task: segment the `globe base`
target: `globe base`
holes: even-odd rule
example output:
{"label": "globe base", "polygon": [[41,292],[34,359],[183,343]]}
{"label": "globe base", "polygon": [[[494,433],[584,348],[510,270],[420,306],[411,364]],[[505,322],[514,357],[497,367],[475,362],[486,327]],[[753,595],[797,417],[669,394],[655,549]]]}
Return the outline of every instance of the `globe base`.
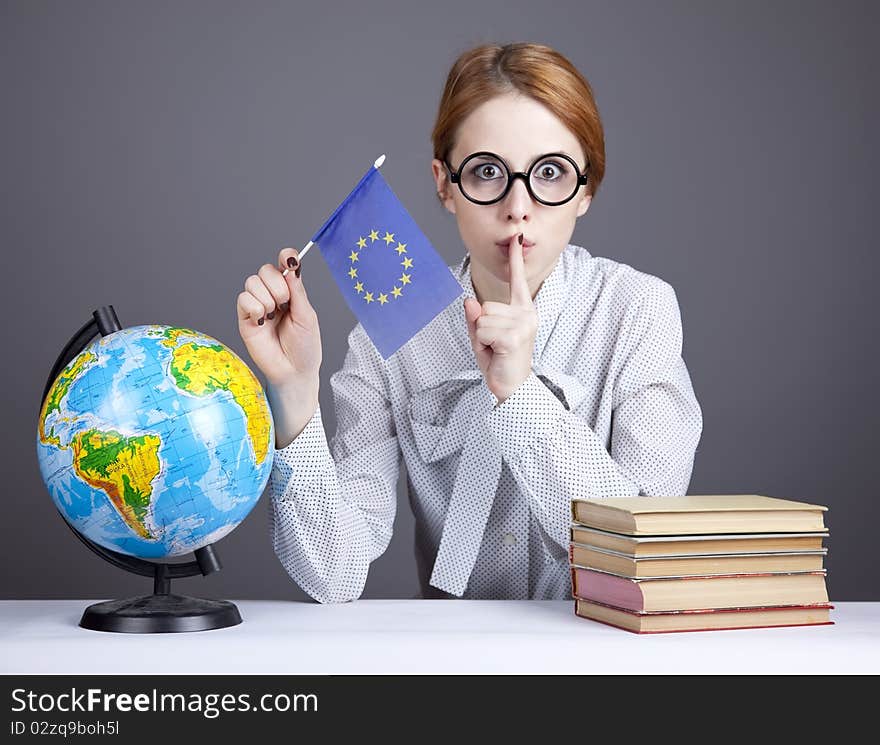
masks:
{"label": "globe base", "polygon": [[127,633],[171,633],[201,631],[228,627],[240,624],[242,619],[234,602],[171,594],[152,594],[92,604],[86,608],[78,626],[92,630]]}

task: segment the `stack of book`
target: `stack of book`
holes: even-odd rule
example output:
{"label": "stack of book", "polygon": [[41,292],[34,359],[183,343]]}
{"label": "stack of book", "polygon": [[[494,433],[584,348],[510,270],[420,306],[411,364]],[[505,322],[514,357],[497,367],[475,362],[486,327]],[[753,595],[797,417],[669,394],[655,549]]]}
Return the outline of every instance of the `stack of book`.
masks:
{"label": "stack of book", "polygon": [[823,539],[830,534],[824,523],[825,506],[757,495],[710,495],[705,496],[572,499],[570,561],[572,588],[576,615],[639,633],[733,629],[832,624],[826,586]]}

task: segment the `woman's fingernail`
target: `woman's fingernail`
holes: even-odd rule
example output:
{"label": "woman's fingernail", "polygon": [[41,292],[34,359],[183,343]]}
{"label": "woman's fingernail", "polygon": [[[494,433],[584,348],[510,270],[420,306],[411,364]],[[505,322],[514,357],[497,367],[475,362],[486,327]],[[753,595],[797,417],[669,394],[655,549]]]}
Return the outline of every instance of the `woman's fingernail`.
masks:
{"label": "woman's fingernail", "polygon": [[522,233],[521,232],[518,236],[518,241],[520,245],[523,245],[524,237]]}
{"label": "woman's fingernail", "polygon": [[301,265],[297,265],[296,269],[295,270],[295,276],[298,278],[300,278],[301,272]]}
{"label": "woman's fingernail", "polygon": [[266,318],[261,318],[257,321],[258,325],[264,325],[265,319]]}
{"label": "woman's fingernail", "polygon": [[273,311],[267,314],[266,318],[270,320],[274,319],[275,315],[275,312]]}
{"label": "woman's fingernail", "polygon": [[298,264],[298,262],[296,258],[292,256],[288,258],[287,263],[289,268],[296,268]]}
{"label": "woman's fingernail", "polygon": [[282,313],[286,313],[289,307],[289,302],[285,302],[280,306],[280,310]]}

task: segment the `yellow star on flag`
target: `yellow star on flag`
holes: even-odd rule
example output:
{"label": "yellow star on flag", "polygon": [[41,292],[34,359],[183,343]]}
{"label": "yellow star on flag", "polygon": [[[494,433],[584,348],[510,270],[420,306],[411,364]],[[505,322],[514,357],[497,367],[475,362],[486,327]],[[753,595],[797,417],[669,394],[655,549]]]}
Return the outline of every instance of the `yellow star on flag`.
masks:
{"label": "yellow star on flag", "polygon": [[379,239],[378,232],[374,230],[370,232],[369,236],[372,242],[374,242]]}
{"label": "yellow star on flag", "polygon": [[366,246],[366,239],[362,237],[361,236],[357,242],[358,247],[361,248],[365,248]]}
{"label": "yellow star on flag", "polygon": [[396,297],[398,297],[402,294],[402,290],[399,287],[395,286],[392,290],[392,294]]}
{"label": "yellow star on flag", "polygon": [[395,250],[396,250],[398,254],[405,253],[406,253],[406,244],[402,243],[398,243],[398,245]]}
{"label": "yellow star on flag", "polygon": [[374,301],[373,294],[374,293],[367,292],[364,298],[367,303],[370,303]]}
{"label": "yellow star on flag", "polygon": [[411,268],[412,266],[412,259],[408,257],[401,262],[405,269],[406,268]]}
{"label": "yellow star on flag", "polygon": [[353,268],[349,271],[349,275],[352,279],[357,277],[357,269]]}
{"label": "yellow star on flag", "polygon": [[358,258],[359,255],[358,252],[355,252],[353,250],[349,257],[352,262],[360,260]]}
{"label": "yellow star on flag", "polygon": [[381,293],[380,292],[379,298],[380,304],[384,304],[388,302],[387,294]]}
{"label": "yellow star on flag", "polygon": [[361,282],[357,282],[354,286],[358,293],[359,295],[363,290],[363,283]]}
{"label": "yellow star on flag", "polygon": [[384,239],[388,245],[393,242],[394,238],[394,234],[392,234],[388,232],[385,233]]}
{"label": "yellow star on flag", "polygon": [[410,283],[410,275],[404,273],[400,278],[401,281],[404,285]]}

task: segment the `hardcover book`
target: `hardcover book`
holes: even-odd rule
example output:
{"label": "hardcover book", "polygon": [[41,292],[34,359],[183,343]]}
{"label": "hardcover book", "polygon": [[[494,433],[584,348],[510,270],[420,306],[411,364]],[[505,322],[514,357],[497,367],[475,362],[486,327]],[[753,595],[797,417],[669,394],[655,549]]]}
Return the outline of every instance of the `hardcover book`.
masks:
{"label": "hardcover book", "polygon": [[834,625],[830,618],[830,611],[835,606],[828,604],[793,606],[771,606],[742,608],[691,610],[667,612],[641,613],[580,599],[575,599],[575,615],[641,634],[673,632],[768,628],[790,626]]}
{"label": "hardcover book", "polygon": [[824,571],[697,576],[674,576],[658,578],[631,578],[593,569],[571,566],[572,596],[633,611],[670,611],[760,606],[803,605],[816,605],[828,602]]}
{"label": "hardcover book", "polygon": [[805,552],[784,552],[744,554],[711,554],[680,556],[673,555],[635,558],[625,554],[578,543],[571,543],[569,551],[570,564],[604,571],[628,577],[653,577],[677,575],[713,575],[773,572],[796,572],[821,570],[827,549]]}
{"label": "hardcover book", "polygon": [[693,535],[636,536],[607,531],[571,523],[571,541],[614,551],[636,557],[671,555],[704,554],[764,553],[819,550],[823,548],[823,539],[830,536],[829,531],[800,533],[741,533]]}
{"label": "hardcover book", "polygon": [[572,520],[586,526],[629,535],[663,535],[771,532],[825,532],[824,513],[828,507],[815,504],[758,495],[661,496],[571,499]]}

